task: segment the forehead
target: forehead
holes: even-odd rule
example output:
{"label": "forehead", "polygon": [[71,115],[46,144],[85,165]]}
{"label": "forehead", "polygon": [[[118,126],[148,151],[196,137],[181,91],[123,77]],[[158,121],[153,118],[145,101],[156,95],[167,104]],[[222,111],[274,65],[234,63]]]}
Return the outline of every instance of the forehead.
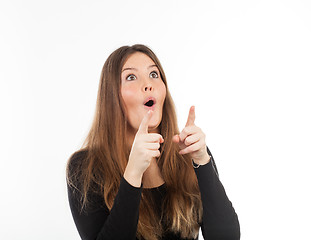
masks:
{"label": "forehead", "polygon": [[123,68],[136,67],[148,67],[151,65],[155,65],[154,61],[148,56],[145,54],[140,52],[136,52],[132,54],[127,58],[123,67]]}

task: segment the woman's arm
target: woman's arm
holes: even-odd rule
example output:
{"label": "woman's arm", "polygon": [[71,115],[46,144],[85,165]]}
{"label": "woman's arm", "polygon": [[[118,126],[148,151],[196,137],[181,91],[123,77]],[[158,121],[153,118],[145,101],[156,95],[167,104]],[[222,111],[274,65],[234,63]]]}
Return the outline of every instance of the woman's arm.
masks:
{"label": "woman's arm", "polygon": [[81,212],[81,205],[79,199],[81,195],[71,187],[67,185],[68,192],[68,196],[70,207],[75,224],[82,240],[118,239],[136,239],[136,235],[139,212],[139,205],[141,197],[141,188],[134,187],[127,182],[124,178],[122,178],[120,184],[118,192],[114,201],[114,204],[110,212],[106,206],[102,197],[94,194],[90,194],[90,205],[86,209]]}
{"label": "woman's arm", "polygon": [[202,234],[205,239],[209,239],[211,240],[215,239],[220,240],[220,239],[227,240],[236,240],[240,239],[240,227],[237,215],[230,201],[227,196],[224,188],[222,184],[219,179],[217,169],[213,157],[207,146],[207,151],[211,158],[210,162],[195,169],[199,185],[203,207],[203,216],[201,228],[202,228]]}

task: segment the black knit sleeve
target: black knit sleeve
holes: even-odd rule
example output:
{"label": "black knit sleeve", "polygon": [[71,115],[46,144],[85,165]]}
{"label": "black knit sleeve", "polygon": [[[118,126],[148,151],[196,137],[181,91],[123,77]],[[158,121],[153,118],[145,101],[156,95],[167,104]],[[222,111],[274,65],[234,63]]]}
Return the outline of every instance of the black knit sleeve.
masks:
{"label": "black knit sleeve", "polygon": [[[122,177],[120,185],[112,208],[110,212],[104,203],[104,199],[100,196],[95,194],[90,194],[90,204],[81,212],[81,205],[79,199],[81,196],[78,191],[67,184],[68,195],[69,203],[73,218],[81,239],[85,240],[122,239],[136,239],[136,235],[139,212],[139,206],[142,188],[137,188],[131,185]],[[74,159],[74,161],[79,161],[79,159]]]}
{"label": "black knit sleeve", "polygon": [[210,151],[207,146],[207,151],[211,157],[211,161],[210,162],[195,169],[199,185],[203,207],[203,217],[201,226],[202,232],[204,239],[213,240],[236,240],[240,239],[240,227],[237,215],[230,201],[227,196],[224,188],[222,184],[219,179],[218,173],[214,159]]}

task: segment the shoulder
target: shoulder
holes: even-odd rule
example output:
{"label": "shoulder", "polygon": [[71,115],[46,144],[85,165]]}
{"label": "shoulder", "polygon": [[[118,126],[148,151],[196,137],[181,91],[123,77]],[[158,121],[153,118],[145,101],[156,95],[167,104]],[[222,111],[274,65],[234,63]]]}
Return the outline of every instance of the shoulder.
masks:
{"label": "shoulder", "polygon": [[81,181],[81,174],[85,165],[86,160],[88,151],[84,149],[82,149],[72,153],[67,162],[66,173],[67,184],[72,186],[76,186],[77,188],[77,184]]}
{"label": "shoulder", "polygon": [[81,167],[84,161],[86,160],[87,154],[88,151],[85,149],[81,149],[71,154],[67,163],[67,171],[71,171],[76,170],[76,169]]}
{"label": "shoulder", "polygon": [[70,156],[69,161],[71,161],[75,163],[76,162],[78,162],[84,159],[86,156],[88,152],[88,150],[86,149],[81,149],[75,152]]}

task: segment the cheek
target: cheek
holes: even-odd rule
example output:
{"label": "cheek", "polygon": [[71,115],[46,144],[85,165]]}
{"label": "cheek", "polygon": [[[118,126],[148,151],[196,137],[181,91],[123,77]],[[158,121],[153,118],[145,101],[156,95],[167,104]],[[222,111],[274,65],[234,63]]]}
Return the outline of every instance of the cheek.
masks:
{"label": "cheek", "polygon": [[135,100],[137,96],[137,94],[133,87],[122,87],[121,90],[121,95],[125,104],[127,111],[133,107],[135,106]]}
{"label": "cheek", "polygon": [[160,93],[163,100],[164,101],[166,97],[166,87],[164,83],[162,81],[162,83],[159,89],[160,89]]}
{"label": "cheek", "polygon": [[135,93],[133,89],[129,87],[122,87],[121,89],[121,93],[122,97],[125,102],[126,103],[131,102],[129,101],[133,100],[133,96],[135,96]]}

